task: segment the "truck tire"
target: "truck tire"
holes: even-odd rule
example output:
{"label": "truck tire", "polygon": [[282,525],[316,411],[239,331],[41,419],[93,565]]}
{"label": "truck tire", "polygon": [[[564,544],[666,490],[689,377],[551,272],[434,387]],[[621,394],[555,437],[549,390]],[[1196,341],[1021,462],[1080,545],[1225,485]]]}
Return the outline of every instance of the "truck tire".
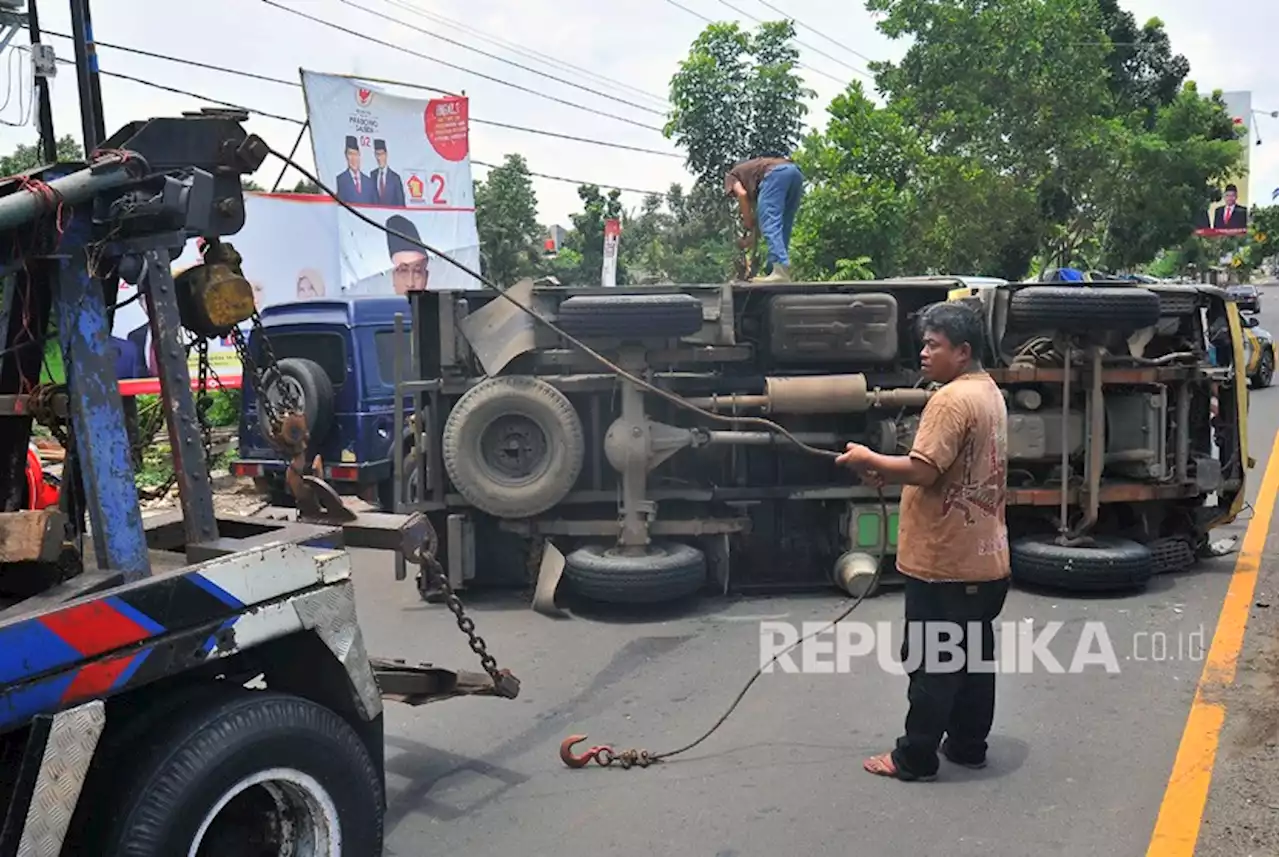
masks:
{"label": "truck tire", "polygon": [[109,796],[115,804],[105,811],[107,832],[94,851],[107,857],[165,857],[198,853],[215,857],[242,855],[246,841],[266,850],[268,844],[277,845],[279,852],[362,857],[382,851],[384,800],[381,776],[355,730],[335,712],[302,698],[270,692],[244,692],[187,711],[137,739],[127,765],[116,773],[128,775]]}
{"label": "truck tire", "polygon": [[[276,363],[280,379],[268,371],[264,386],[273,391],[278,383],[291,389],[297,397],[306,422],[310,439],[309,449],[313,449],[323,441],[334,420],[334,392],[332,382],[322,367],[314,361],[302,358],[284,358]],[[261,404],[262,397],[266,395],[266,390],[258,390],[259,403],[258,408],[259,427],[265,441],[270,435],[271,429],[267,411]]]}
{"label": "truck tire", "polygon": [[1160,297],[1153,292],[1137,287],[1045,286],[1032,286],[1020,289],[1011,297],[1008,315],[1008,325],[1011,329],[1026,330],[1054,329],[1072,333],[1086,333],[1099,330],[1130,332],[1157,324],[1161,314]]}
{"label": "truck tire", "polygon": [[590,545],[579,548],[565,557],[564,574],[576,591],[594,601],[617,604],[653,604],[678,600],[693,595],[705,585],[707,573],[705,556],[701,550],[685,544],[666,542],[656,542],[649,545],[647,554],[635,556],[622,553],[614,545]]}
{"label": "truck tire", "polygon": [[582,423],[571,402],[557,388],[532,376],[486,378],[462,396],[455,404],[443,428],[441,445],[443,462],[450,480],[470,505],[495,517],[513,519],[535,516],[558,504],[570,491],[580,475],[586,453]]}
{"label": "truck tire", "polygon": [[703,321],[702,303],[695,296],[684,294],[624,294],[620,295],[588,295],[572,297],[561,303],[557,312],[556,324],[567,333],[576,337],[601,337],[634,339],[649,338],[677,338],[694,334],[701,329]]}
{"label": "truck tire", "polygon": [[1092,546],[1063,546],[1056,543],[1054,535],[1019,539],[1010,544],[1011,574],[1018,582],[1067,591],[1092,592],[1132,590],[1144,588],[1154,572],[1154,559],[1151,550],[1138,542],[1116,537],[1094,536]]}

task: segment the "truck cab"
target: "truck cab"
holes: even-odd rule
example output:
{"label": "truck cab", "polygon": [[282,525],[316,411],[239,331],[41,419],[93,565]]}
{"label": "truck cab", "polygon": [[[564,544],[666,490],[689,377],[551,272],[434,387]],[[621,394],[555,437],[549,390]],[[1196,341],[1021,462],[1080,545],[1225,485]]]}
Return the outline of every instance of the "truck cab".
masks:
{"label": "truck cab", "polygon": [[[301,399],[309,430],[308,462],[319,456],[323,464],[322,477],[342,494],[354,494],[386,511],[394,508],[394,443],[403,442],[406,428],[395,425],[395,318],[402,314],[407,330],[410,307],[405,297],[366,297],[296,301],[268,307],[261,313],[262,327],[285,384]],[[275,505],[294,505],[283,480],[287,464],[266,439],[266,419],[259,392],[247,381],[243,389],[239,436],[240,458],[231,466],[234,475],[253,478]],[[260,331],[254,331],[248,343],[256,364],[264,353]],[[411,371],[408,355],[404,356],[405,371]]]}

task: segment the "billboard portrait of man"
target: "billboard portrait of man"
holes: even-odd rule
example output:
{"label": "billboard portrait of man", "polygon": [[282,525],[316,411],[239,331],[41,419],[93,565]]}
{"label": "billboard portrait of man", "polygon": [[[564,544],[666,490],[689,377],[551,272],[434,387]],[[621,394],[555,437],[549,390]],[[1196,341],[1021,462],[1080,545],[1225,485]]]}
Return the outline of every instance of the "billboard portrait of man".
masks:
{"label": "billboard portrait of man", "polygon": [[1222,205],[1214,210],[1212,227],[1216,229],[1245,230],[1248,225],[1248,209],[1238,204],[1238,187],[1234,184],[1228,184],[1224,190]]}
{"label": "billboard portrait of man", "polygon": [[426,290],[428,281],[428,255],[420,246],[405,238],[420,241],[419,233],[411,220],[401,215],[394,215],[386,221],[389,254],[392,266],[392,283],[396,294],[403,295],[410,291]]}
{"label": "billboard portrait of man", "polygon": [[376,204],[388,206],[401,207],[406,207],[405,193],[400,175],[388,167],[388,154],[385,141],[377,138],[374,142],[374,150],[377,166],[372,175],[374,186],[374,200]]}
{"label": "billboard portrait of man", "polygon": [[369,176],[361,172],[361,155],[356,136],[347,135],[345,145],[345,155],[348,168],[337,176],[335,182],[337,195],[340,201],[351,204],[372,203],[375,195],[373,183]]}

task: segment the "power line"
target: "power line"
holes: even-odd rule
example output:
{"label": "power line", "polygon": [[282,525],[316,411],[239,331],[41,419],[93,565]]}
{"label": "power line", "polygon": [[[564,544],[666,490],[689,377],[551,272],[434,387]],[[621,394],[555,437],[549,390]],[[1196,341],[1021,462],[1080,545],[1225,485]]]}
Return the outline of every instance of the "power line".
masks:
{"label": "power line", "polygon": [[336,0],[341,4],[358,10],[382,20],[396,24],[424,35],[472,52],[490,59],[505,63],[511,66],[584,91],[655,115],[664,116],[665,112],[587,86],[581,83],[559,77],[472,46],[460,41],[430,31],[382,12],[378,12],[351,0]]}
{"label": "power line", "polygon": [[[696,12],[685,5],[680,3],[676,0],[667,0],[667,2],[683,12],[689,13],[695,18],[700,18],[711,24],[717,23],[715,19],[709,18],[702,13]],[[796,63],[796,67],[803,68],[807,72],[811,72],[822,75],[827,78],[831,79],[837,83],[848,83],[843,79],[839,78],[834,74],[830,74],[822,70],[803,63]],[[759,18],[751,18],[751,16],[730,6],[733,10],[746,18],[750,18],[759,24]],[[857,69],[850,67],[856,73],[865,75],[866,78],[871,76],[865,72],[861,72]]]}
{"label": "power line", "polygon": [[[281,115],[210,97],[206,95],[129,75],[100,69],[98,73],[104,76],[121,79],[174,94],[181,95],[247,113],[286,122],[300,126],[307,124],[305,120]],[[626,187],[604,183],[579,180],[537,172],[529,171],[529,175],[550,180],[572,183],[579,185],[594,185],[598,187],[648,195],[665,196],[665,192]],[[472,159],[471,164],[491,169],[497,168],[494,164]],[[74,61],[57,58],[57,62],[66,65],[75,65]],[[18,50],[29,51],[29,46],[16,46]]]}
{"label": "power line", "polygon": [[[99,41],[94,41],[96,46],[189,66],[298,89],[302,89],[302,84],[296,81],[229,67],[219,66],[187,58],[158,53],[128,46]],[[589,138],[536,128],[470,117],[471,123],[606,147],[672,158],[683,158],[680,154],[656,149]],[[452,94],[445,90],[413,83],[378,79],[385,83],[447,94]],[[72,39],[68,35],[52,31],[43,31],[43,35]],[[58,61],[74,64],[71,60]],[[362,76],[361,80],[371,80]]]}
{"label": "power line", "polygon": [[[796,38],[795,40],[797,44],[846,68],[853,72],[871,78],[870,74],[851,65]],[[718,0],[723,5],[758,24],[763,24],[762,19],[753,16],[745,12],[726,0]]]}
{"label": "power line", "polygon": [[876,61],[854,49],[853,49],[834,39],[818,29],[804,23],[794,16],[784,11],[766,0],[757,0],[757,2],[775,12],[788,18],[804,28],[813,32],[835,45],[855,55],[869,63]]}
{"label": "power line", "polygon": [[662,128],[583,105],[564,99],[500,78],[480,72],[365,34],[347,29],[342,26],[281,4],[272,0],[260,0],[265,4],[345,34],[353,36],[369,42],[446,66],[544,99],[660,133]]}
{"label": "power line", "polygon": [[[529,171],[529,175],[551,180],[579,185],[593,185],[597,187],[611,190],[615,189],[620,191],[665,197],[667,192],[618,186],[595,182],[552,175]],[[492,169],[497,168],[495,165],[472,159],[471,164]]]}
{"label": "power line", "polygon": [[468,25],[434,12],[430,12],[404,0],[383,0],[381,1],[402,9],[418,17],[461,31],[481,40],[545,64],[575,72],[608,84],[616,86],[665,105],[669,103],[666,96],[659,95],[519,44],[499,37],[493,36]]}

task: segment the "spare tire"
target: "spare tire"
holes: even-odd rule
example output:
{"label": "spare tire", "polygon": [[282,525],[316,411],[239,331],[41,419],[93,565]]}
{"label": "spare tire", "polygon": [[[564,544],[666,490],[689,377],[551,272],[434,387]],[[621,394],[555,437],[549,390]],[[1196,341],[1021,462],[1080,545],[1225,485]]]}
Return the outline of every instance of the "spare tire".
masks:
{"label": "spare tire", "polygon": [[677,338],[697,333],[704,323],[702,302],[691,294],[656,294],[584,295],[569,298],[558,306],[556,323],[565,332],[576,337],[616,337],[630,339],[655,338]]}
{"label": "spare tire", "polygon": [[265,441],[272,434],[268,413],[261,400],[267,398],[278,407],[282,390],[288,390],[293,394],[305,419],[310,439],[309,450],[313,450],[326,436],[334,420],[334,392],[332,382],[323,368],[312,360],[301,358],[287,358],[277,361],[275,371],[268,369],[263,378],[263,389],[256,391],[259,399],[258,410],[259,426]]}
{"label": "spare tire", "polygon": [[656,542],[649,545],[645,554],[635,555],[623,552],[613,545],[586,545],[565,556],[564,576],[581,595],[595,601],[617,604],[653,604],[678,600],[698,592],[705,583],[707,573],[705,555],[695,547],[679,543]]}
{"label": "spare tire", "polygon": [[486,378],[462,396],[453,407],[443,429],[441,445],[444,466],[452,484],[473,507],[499,518],[524,518],[539,514],[558,504],[573,487],[581,471],[586,451],[582,424],[572,404],[559,390],[540,379],[524,376]]}
{"label": "spare tire", "polygon": [[1020,330],[1034,330],[1051,329],[1074,333],[1085,333],[1101,330],[1129,332],[1157,324],[1161,314],[1160,296],[1141,287],[1031,286],[1017,290],[1011,297],[1008,314],[1008,328]]}
{"label": "spare tire", "polygon": [[1155,565],[1152,551],[1144,545],[1127,539],[1105,536],[1093,536],[1089,545],[1066,546],[1058,544],[1054,535],[1018,539],[1010,544],[1011,571],[1015,581],[1067,591],[1116,591],[1143,588],[1152,576]]}

